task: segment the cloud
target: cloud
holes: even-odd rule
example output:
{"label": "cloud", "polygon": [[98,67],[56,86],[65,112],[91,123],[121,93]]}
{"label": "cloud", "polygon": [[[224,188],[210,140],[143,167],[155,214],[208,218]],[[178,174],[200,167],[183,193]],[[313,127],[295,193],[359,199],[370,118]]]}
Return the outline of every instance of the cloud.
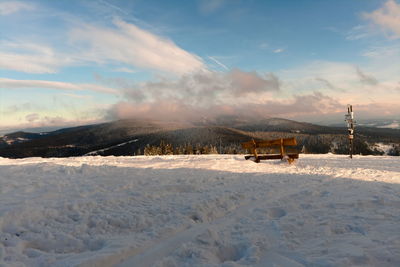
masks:
{"label": "cloud", "polygon": [[88,99],[93,97],[89,95],[71,94],[73,93],[63,93],[60,95],[64,96],[77,99]]}
{"label": "cloud", "polygon": [[337,89],[333,84],[326,79],[321,78],[317,77],[316,79],[315,77],[315,80],[320,82],[328,88],[328,89],[335,90]]}
{"label": "cloud", "polygon": [[291,93],[308,92],[317,90],[317,91],[321,90],[321,83],[323,83],[325,88],[335,88],[336,91],[340,91],[344,89],[348,89],[350,85],[359,81],[359,79],[354,72],[354,65],[348,63],[324,61],[314,61],[307,64],[278,72],[276,73],[285,83],[285,89]]}
{"label": "cloud", "polygon": [[[397,88],[399,87],[398,70],[398,66],[393,63],[398,56],[385,59],[379,57],[379,52],[382,49],[374,50],[369,53],[370,60],[361,67],[355,65],[351,63],[316,61],[309,64],[282,71],[276,73],[282,81],[281,90],[285,97],[290,97],[294,95],[309,95],[313,92],[320,92],[334,99],[339,103],[344,104],[350,103],[354,105],[362,105],[375,104],[370,106],[371,110],[369,114],[373,114],[374,110],[378,111],[376,102],[386,106],[393,106],[398,105],[400,98]],[[398,107],[396,113],[394,108],[386,116],[400,116]],[[304,114],[304,119],[309,120],[308,115]],[[332,117],[327,119],[332,120]],[[374,57],[380,58],[378,60]]]}
{"label": "cloud", "polygon": [[232,83],[233,91],[235,95],[240,96],[250,93],[261,93],[265,91],[280,91],[280,82],[278,77],[272,73],[265,74],[264,76],[260,76],[257,72],[245,72],[238,69],[234,69],[229,73]]}
{"label": "cloud", "polygon": [[121,94],[118,90],[95,84],[77,84],[62,82],[55,81],[37,80],[17,80],[5,78],[0,78],[0,88],[8,89],[31,88],[42,88],[60,90],[65,90],[80,91],[87,90],[116,95]]}
{"label": "cloud", "polygon": [[199,106],[188,104],[177,99],[161,100],[150,103],[134,103],[127,101],[122,101],[114,105],[108,112],[108,119],[118,119],[135,118],[165,120],[192,121],[198,121],[206,118],[211,120],[225,115],[244,116],[250,115],[259,118],[275,117],[275,116],[291,118],[300,118],[304,115],[313,116],[317,117],[326,114],[330,114],[343,111],[345,106],[334,99],[320,93],[316,92],[308,95],[296,96],[291,99],[285,100],[269,100],[259,104],[249,103],[240,104],[230,103],[225,103],[215,104],[209,107]]}
{"label": "cloud", "polygon": [[279,49],[276,49],[272,52],[277,53],[281,53],[285,51],[285,49],[281,48],[277,48]]}
{"label": "cloud", "polygon": [[45,116],[41,118],[42,121],[40,122],[44,125],[49,126],[64,125],[68,124],[68,120],[60,116]]}
{"label": "cloud", "polygon": [[361,55],[370,59],[375,60],[386,59],[392,62],[395,60],[400,59],[400,46],[396,45],[392,46],[379,46],[371,47],[366,50]]}
{"label": "cloud", "polygon": [[[360,115],[372,115],[374,111],[381,112],[383,106],[391,107],[384,115],[389,116],[395,116],[400,114],[393,108],[399,99],[398,92],[393,88],[398,88],[398,81],[385,80],[379,81],[372,75],[351,64],[334,62],[315,62],[308,65],[282,72],[278,76],[273,73],[246,72],[239,69],[234,69],[226,73],[220,72],[201,72],[185,75],[177,79],[160,78],[159,80],[140,83],[128,83],[122,80],[117,81],[124,88],[125,100],[117,103],[108,111],[108,119],[139,118],[170,120],[198,121],[204,118],[212,119],[224,115],[234,115],[241,116],[250,114],[257,117],[281,117],[312,121],[341,121],[347,102],[359,107]],[[369,100],[365,97],[366,91],[373,100]]]}
{"label": "cloud", "polygon": [[31,4],[26,3],[18,1],[6,1],[0,3],[0,15],[9,15],[24,10],[33,10],[34,8],[35,7]]}
{"label": "cloud", "polygon": [[161,78],[155,81],[150,81],[142,83],[128,83],[122,79],[115,80],[115,79],[108,81],[119,87],[124,88],[126,97],[135,103],[139,103],[155,101],[161,101],[169,99],[177,99],[190,105],[201,106],[208,106],[224,102],[228,100],[237,101],[240,97],[242,101],[247,97],[251,97],[257,94],[263,95],[265,93],[278,92],[280,89],[280,82],[277,76],[272,73],[266,74],[260,74],[256,72],[246,72],[238,69],[234,69],[226,73],[220,72],[202,71],[190,74],[184,75],[176,79]]}
{"label": "cloud", "polygon": [[120,67],[122,68],[117,68],[112,71],[117,72],[131,73],[135,73],[137,72],[136,70],[124,67]]}
{"label": "cloud", "polygon": [[[51,127],[66,127],[70,126],[83,125],[89,123],[93,123],[93,121],[77,120],[71,120],[59,115],[53,116],[49,116],[37,113],[31,113],[27,115],[22,119],[21,118],[22,124],[19,125],[19,128],[28,128]],[[12,124],[11,126],[8,127],[12,127]]]}
{"label": "cloud", "polygon": [[104,28],[91,25],[82,25],[78,28],[74,28],[69,35],[70,41],[76,45],[80,45],[82,58],[85,61],[89,61],[102,64],[111,63],[121,63],[136,67],[168,73],[181,74],[193,72],[206,68],[201,58],[184,50],[168,39],[161,37],[142,29],[137,26],[118,19],[113,20],[115,28]]}
{"label": "cloud", "polygon": [[298,118],[304,115],[316,115],[329,114],[337,112],[341,110],[343,105],[337,99],[323,94],[319,92],[313,92],[309,94],[300,95],[296,95],[292,97],[285,100],[269,100],[262,104],[257,105],[252,112],[258,113],[261,117],[261,114],[270,114],[273,116],[280,116],[287,117]]}
{"label": "cloud", "polygon": [[274,97],[272,93],[279,93],[282,85],[278,77],[274,74],[260,74],[256,72],[246,72],[238,69],[234,69],[228,73],[212,72],[203,72],[184,76],[176,80],[170,80],[166,79],[134,85],[126,88],[126,99],[115,104],[108,112],[108,119],[143,118],[151,119],[194,121],[205,118],[212,119],[224,115],[236,115],[241,116],[251,114],[260,118],[273,116],[299,118],[304,115],[317,117],[323,114],[331,114],[343,111],[344,105],[334,98],[319,92],[313,92],[306,94],[300,94],[281,99]]}
{"label": "cloud", "polygon": [[358,118],[369,119],[390,118],[398,118],[399,114],[399,111],[398,104],[388,103],[367,103],[369,104],[353,105],[353,109],[355,113]]}
{"label": "cloud", "polygon": [[214,117],[220,114],[236,113],[241,107],[245,106],[256,112],[253,104],[257,105],[261,98],[269,98],[270,100],[272,95],[280,92],[281,83],[278,77],[272,73],[261,74],[257,72],[248,72],[238,69],[234,69],[226,73],[220,72],[202,71],[185,75],[175,79],[167,78],[159,78],[158,80],[139,83],[130,83],[126,80],[122,79],[105,79],[99,76],[98,79],[124,89],[125,95],[125,100],[121,101],[113,106],[108,113],[108,119],[117,119],[135,117],[172,120],[196,120],[202,117]]}
{"label": "cloud", "polygon": [[[386,102],[389,101],[400,100],[398,96],[393,96],[392,93],[397,86],[398,78],[398,66],[392,63],[400,56],[383,57],[379,57],[380,51],[385,51],[385,49],[381,48],[377,50],[374,49],[368,52],[369,62],[362,65],[362,68],[351,63],[339,62],[316,61],[290,69],[281,71],[276,73],[283,82],[282,90],[288,94],[305,93],[315,91],[323,91],[343,100],[350,97],[364,103],[369,99],[364,95],[368,92],[369,96]],[[330,92],[325,90],[329,88]]]}
{"label": "cloud", "polygon": [[371,13],[364,13],[364,17],[372,22],[381,28],[384,32],[388,34],[390,38],[394,38],[395,39],[400,38],[400,4],[398,4],[393,0],[389,0],[380,8],[376,10]]}
{"label": "cloud", "polygon": [[370,75],[363,73],[359,67],[356,67],[356,72],[359,78],[361,83],[368,85],[377,85],[378,83],[377,79],[371,75]]}
{"label": "cloud", "polygon": [[41,114],[31,113],[26,116],[20,117],[17,119],[1,125],[0,133],[8,133],[18,131],[22,129],[30,129],[31,132],[33,128],[45,128],[47,129],[42,129],[39,131],[51,131],[62,128],[70,127],[74,127],[78,125],[86,125],[104,122],[98,119],[99,118],[93,119],[71,119],[61,116],[48,116]]}
{"label": "cloud", "polygon": [[[68,21],[67,24],[71,29],[63,39],[67,41],[63,44],[63,50],[53,48],[52,40],[48,40],[48,44],[40,43],[35,43],[28,39],[22,40],[0,41],[0,69],[4,69],[36,74],[47,73],[56,73],[62,68],[68,66],[77,66],[95,64],[105,65],[110,64],[114,65],[114,70],[133,73],[132,67],[172,74],[182,74],[208,69],[201,58],[179,47],[169,39],[156,35],[137,26],[115,18],[112,27],[103,27],[82,23],[75,22],[72,27]],[[46,39],[41,37],[42,41]]]}
{"label": "cloud", "polygon": [[0,44],[0,69],[6,69],[30,73],[56,73],[60,67],[72,64],[75,60],[70,56],[58,53],[57,53],[50,47],[43,44],[35,44],[28,41],[24,42],[23,41],[9,42],[2,41]]}
{"label": "cloud", "polygon": [[30,113],[32,114],[29,114],[25,116],[25,120],[29,122],[30,123],[31,123],[38,120],[40,118],[39,114],[35,113]]}
{"label": "cloud", "polygon": [[348,40],[358,40],[363,39],[369,37],[373,35],[373,32],[367,26],[363,25],[358,25],[354,27],[347,33],[346,38]]}
{"label": "cloud", "polygon": [[17,105],[13,105],[6,107],[3,111],[4,114],[7,115],[12,115],[13,113],[17,113],[26,110],[30,110],[37,107],[31,103],[27,102],[23,102]]}

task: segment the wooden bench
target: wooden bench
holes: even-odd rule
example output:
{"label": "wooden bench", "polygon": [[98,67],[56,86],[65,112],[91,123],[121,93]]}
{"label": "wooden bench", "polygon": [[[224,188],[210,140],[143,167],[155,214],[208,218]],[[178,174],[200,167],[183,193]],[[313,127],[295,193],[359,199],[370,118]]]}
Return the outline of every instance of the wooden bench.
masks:
{"label": "wooden bench", "polygon": [[[286,159],[290,163],[299,158],[299,153],[285,153],[285,146],[297,146],[296,138],[282,138],[274,140],[267,140],[257,141],[253,140],[243,143],[242,142],[242,147],[248,150],[251,155],[246,155],[245,158],[247,160],[253,158],[256,163],[260,163],[260,160],[275,159]],[[268,147],[280,147],[280,154],[258,154],[257,149],[260,148],[265,148]]]}

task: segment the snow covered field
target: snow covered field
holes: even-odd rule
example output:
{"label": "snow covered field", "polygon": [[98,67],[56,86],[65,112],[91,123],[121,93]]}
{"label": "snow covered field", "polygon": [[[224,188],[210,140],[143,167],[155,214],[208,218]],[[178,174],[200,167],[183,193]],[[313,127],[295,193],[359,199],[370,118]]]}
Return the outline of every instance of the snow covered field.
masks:
{"label": "snow covered field", "polygon": [[256,164],[238,155],[210,155],[206,156],[121,157],[91,157],[50,159],[32,158],[17,160],[0,158],[0,266],[120,266],[296,266],[400,266],[400,157],[356,156],[353,160],[337,155],[304,155],[293,165],[277,161],[266,161]]}

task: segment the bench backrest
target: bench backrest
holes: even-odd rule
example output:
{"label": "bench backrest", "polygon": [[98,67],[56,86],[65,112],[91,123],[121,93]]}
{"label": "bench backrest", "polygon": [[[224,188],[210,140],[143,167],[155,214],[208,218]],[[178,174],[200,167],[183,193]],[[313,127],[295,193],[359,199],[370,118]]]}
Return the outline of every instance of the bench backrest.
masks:
{"label": "bench backrest", "polygon": [[242,147],[246,149],[249,149],[262,147],[281,146],[281,145],[286,146],[296,146],[297,144],[296,140],[293,136],[293,138],[287,138],[271,140],[256,141],[254,140],[243,143],[242,142]]}

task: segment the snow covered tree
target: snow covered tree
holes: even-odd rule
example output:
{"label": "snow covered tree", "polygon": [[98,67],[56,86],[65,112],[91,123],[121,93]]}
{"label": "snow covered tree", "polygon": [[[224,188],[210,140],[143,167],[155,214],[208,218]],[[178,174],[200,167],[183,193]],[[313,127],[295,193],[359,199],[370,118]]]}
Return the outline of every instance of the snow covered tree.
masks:
{"label": "snow covered tree", "polygon": [[216,146],[211,146],[209,152],[209,154],[218,154],[218,151]]}

